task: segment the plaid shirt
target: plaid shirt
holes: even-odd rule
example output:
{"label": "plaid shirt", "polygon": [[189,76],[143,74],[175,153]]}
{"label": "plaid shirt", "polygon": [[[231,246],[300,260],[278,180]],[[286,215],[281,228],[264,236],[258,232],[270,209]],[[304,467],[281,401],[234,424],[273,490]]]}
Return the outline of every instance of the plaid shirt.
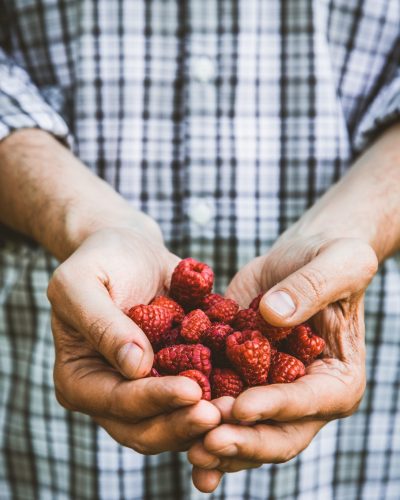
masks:
{"label": "plaid shirt", "polygon": [[[192,255],[214,266],[221,290],[240,266],[268,249],[272,242],[345,172],[354,157],[386,126],[400,117],[400,4],[398,0],[146,0],[0,0],[0,138],[22,127],[38,127],[64,140],[91,170],[103,178],[135,206],[149,213],[161,224],[168,246],[181,256]],[[4,229],[0,237],[0,499],[181,500],[204,498],[190,485],[190,469],[184,456],[172,452],[146,458],[118,445],[86,416],[66,411],[55,401],[52,378],[54,352],[45,289],[56,262],[43,249]],[[235,500],[292,499],[382,500],[400,499],[400,256],[387,260],[369,289],[366,300],[368,388],[360,410],[350,418],[327,425],[302,455],[288,463],[227,475],[216,493],[206,498]]]}

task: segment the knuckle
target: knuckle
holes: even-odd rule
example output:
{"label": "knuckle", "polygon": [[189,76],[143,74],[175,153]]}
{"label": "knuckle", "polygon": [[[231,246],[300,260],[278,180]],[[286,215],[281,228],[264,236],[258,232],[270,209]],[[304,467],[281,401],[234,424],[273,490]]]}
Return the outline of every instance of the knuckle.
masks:
{"label": "knuckle", "polygon": [[61,406],[67,410],[71,411],[75,411],[76,409],[71,403],[67,401],[61,392],[56,388],[55,391],[55,396],[57,401]]}
{"label": "knuckle", "polygon": [[78,409],[75,404],[73,399],[74,395],[74,391],[71,391],[68,382],[69,377],[66,377],[62,369],[58,363],[56,363],[53,375],[55,391],[55,396],[58,403],[63,407],[68,410],[74,411]]}
{"label": "knuckle", "polygon": [[227,473],[232,473],[241,470],[241,467],[237,464],[231,459],[220,459],[220,463],[218,467],[218,469],[219,469]]}
{"label": "knuckle", "polygon": [[49,282],[47,289],[47,297],[51,304],[53,304],[56,300],[59,291],[62,285],[62,281],[63,281],[60,275],[61,271],[59,266],[54,272]]}
{"label": "knuckle", "polygon": [[370,279],[371,280],[376,273],[378,269],[378,260],[376,255],[373,249],[369,245],[365,243],[362,250],[362,260],[364,264],[364,271],[369,283]]}
{"label": "knuckle", "polygon": [[111,335],[112,329],[112,322],[106,321],[102,318],[97,318],[90,323],[87,332],[90,339],[94,347],[99,351],[107,350],[113,347],[113,336]]}
{"label": "knuckle", "polygon": [[281,454],[274,463],[286,463],[288,462],[297,456],[302,450],[297,450],[293,445],[289,445],[285,450],[282,450]]}
{"label": "knuckle", "polygon": [[310,292],[315,299],[319,300],[323,298],[324,291],[326,290],[327,284],[326,278],[322,272],[315,268],[309,267],[307,269],[299,270],[297,274],[299,278],[298,283],[296,286],[302,295],[306,296],[310,296]]}
{"label": "knuckle", "polygon": [[[167,450],[164,450],[150,439],[140,436],[140,433],[130,432],[125,431],[118,436],[115,436],[116,440],[123,446],[129,448],[142,455],[154,455]],[[135,429],[133,425],[132,430]]]}
{"label": "knuckle", "polygon": [[351,394],[348,395],[342,408],[341,407],[340,417],[344,418],[350,416],[357,411],[362,401],[366,386],[366,381],[365,377],[361,377],[361,380],[355,381],[354,384],[354,389]]}
{"label": "knuckle", "polygon": [[274,463],[284,463],[288,462],[294,458],[298,455],[307,447],[309,443],[305,441],[303,433],[300,426],[299,428],[295,423],[288,428],[282,425],[281,429],[284,433],[282,437],[282,447],[279,455]]}
{"label": "knuckle", "polygon": [[360,239],[348,238],[345,243],[347,246],[347,251],[349,255],[357,255],[357,261],[361,266],[361,272],[367,283],[371,280],[376,273],[378,269],[379,262],[376,254],[371,245],[364,241]]}
{"label": "knuckle", "polygon": [[64,365],[60,363],[56,363],[53,374],[55,393],[58,402],[65,408],[72,411],[83,411],[84,407],[80,392],[77,388],[75,383],[76,379],[74,375],[64,368]]}
{"label": "knuckle", "polygon": [[68,267],[65,263],[58,266],[57,268],[53,273],[49,282],[47,293],[50,301],[53,297],[57,297],[58,291],[66,286],[69,281],[70,277],[70,273]]}
{"label": "knuckle", "polygon": [[154,455],[160,452],[161,451],[152,446],[147,445],[143,443],[137,442],[138,441],[133,442],[129,439],[130,442],[126,444],[120,443],[132,449],[138,453],[145,456]]}

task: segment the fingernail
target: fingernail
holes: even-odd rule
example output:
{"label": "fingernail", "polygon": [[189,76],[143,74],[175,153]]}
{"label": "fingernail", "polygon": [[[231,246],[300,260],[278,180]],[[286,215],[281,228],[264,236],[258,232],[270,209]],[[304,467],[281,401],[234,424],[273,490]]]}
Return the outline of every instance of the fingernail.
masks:
{"label": "fingernail", "polygon": [[237,455],[238,451],[238,449],[236,445],[234,444],[232,444],[218,451],[218,454],[225,456],[233,456]]}
{"label": "fingernail", "polygon": [[272,293],[264,298],[264,301],[267,306],[280,316],[285,317],[291,316],[295,312],[296,307],[290,295],[282,291],[278,291]]}
{"label": "fingernail", "polygon": [[133,377],[137,372],[140,366],[144,353],[144,351],[137,345],[133,343],[126,343],[119,351],[117,357],[117,362],[121,370],[125,375],[129,377]]}
{"label": "fingernail", "polygon": [[240,425],[245,426],[251,426],[255,424],[258,420],[261,420],[260,416],[258,415],[250,417],[249,416],[248,420],[240,420],[239,423]]}
{"label": "fingernail", "polygon": [[219,459],[215,457],[212,461],[204,465],[198,466],[205,469],[213,469],[217,468],[220,464],[220,460]]}

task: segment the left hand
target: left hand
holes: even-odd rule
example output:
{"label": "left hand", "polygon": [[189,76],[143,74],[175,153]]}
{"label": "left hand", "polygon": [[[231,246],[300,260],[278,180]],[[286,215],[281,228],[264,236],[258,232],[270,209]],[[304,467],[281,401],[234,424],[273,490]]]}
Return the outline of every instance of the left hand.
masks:
{"label": "left hand", "polygon": [[257,467],[265,463],[280,463],[290,460],[306,448],[321,428],[331,420],[351,415],[359,406],[365,387],[365,355],[363,305],[364,292],[377,269],[377,258],[372,248],[362,240],[349,238],[330,239],[321,236],[303,237],[291,231],[282,236],[267,255],[255,259],[245,266],[232,280],[227,293],[244,307],[261,291],[267,291],[260,304],[260,312],[269,323],[279,326],[293,326],[310,319],[315,329],[326,341],[324,356],[307,367],[307,374],[293,383],[254,387],[247,390],[237,398],[221,398],[213,402],[221,411],[225,423],[210,431],[203,440],[194,443],[187,456],[193,465],[193,482],[198,489],[207,493],[215,490],[224,472],[231,472]]}

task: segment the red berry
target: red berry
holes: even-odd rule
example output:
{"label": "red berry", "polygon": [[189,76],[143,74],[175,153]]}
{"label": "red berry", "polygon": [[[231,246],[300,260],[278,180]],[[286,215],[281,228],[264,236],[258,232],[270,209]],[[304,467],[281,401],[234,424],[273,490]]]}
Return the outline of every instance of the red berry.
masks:
{"label": "red berry", "polygon": [[321,354],[325,347],[325,343],[324,339],[315,334],[309,325],[305,323],[294,328],[292,333],[286,338],[281,347],[286,352],[294,356],[303,362],[306,366],[313,362],[319,354]]}
{"label": "red berry", "polygon": [[249,308],[255,310],[253,311],[258,311],[260,302],[262,297],[264,294],[265,293],[261,293],[255,297],[251,302],[249,305]]}
{"label": "red berry", "polygon": [[160,341],[166,332],[171,329],[173,321],[173,315],[170,310],[160,306],[154,305],[138,305],[131,308],[128,313],[128,316],[141,328],[148,338],[154,348]]}
{"label": "red berry", "polygon": [[199,262],[192,258],[188,258],[181,261],[176,267],[171,278],[170,295],[182,305],[187,306],[193,305],[199,303],[206,295],[210,293],[213,285],[214,278],[214,274],[211,268],[204,263]]}
{"label": "red berry", "polygon": [[181,337],[180,332],[181,330],[179,326],[174,328],[173,328],[164,333],[157,345],[157,350],[159,350],[165,347],[184,343],[184,339]]}
{"label": "red berry", "polygon": [[182,371],[177,375],[187,377],[193,380],[198,383],[202,390],[202,399],[209,401],[211,400],[211,392],[210,383],[208,379],[203,373],[198,370],[192,369],[190,370]]}
{"label": "red berry", "polygon": [[186,341],[191,343],[195,343],[199,342],[202,338],[205,332],[211,325],[211,321],[204,312],[200,309],[195,309],[185,316],[182,322],[181,331],[181,335]]}
{"label": "red berry", "polygon": [[181,371],[195,369],[200,371],[208,377],[211,371],[211,353],[208,348],[201,344],[197,344],[187,345],[181,344],[179,345],[174,345],[160,350],[155,356],[155,366],[161,373],[170,374],[177,374]]}
{"label": "red berry", "polygon": [[248,330],[256,330],[258,326],[258,319],[257,312],[250,308],[248,309],[240,310],[237,314],[232,324],[235,329],[239,331]]}
{"label": "red berry", "polygon": [[204,311],[210,307],[216,304],[222,300],[224,299],[224,297],[218,293],[210,293],[204,297],[201,301],[199,305],[200,308]]}
{"label": "red berry", "polygon": [[306,374],[303,362],[288,354],[277,351],[275,351],[272,356],[268,379],[269,383],[273,384],[278,383],[289,383]]}
{"label": "red berry", "polygon": [[213,321],[225,323],[230,323],[235,317],[238,311],[239,307],[237,303],[233,300],[228,298],[223,298],[212,305],[205,311],[208,317]]}
{"label": "red berry", "polygon": [[243,391],[244,385],[240,377],[234,370],[227,368],[214,368],[211,374],[210,378],[212,393],[213,398],[218,398],[224,396],[231,396],[235,398]]}
{"label": "red berry", "polygon": [[260,312],[257,312],[257,322],[258,330],[262,332],[262,334],[266,336],[271,342],[277,342],[284,339],[291,333],[293,327],[280,327],[274,326],[266,322],[261,315]]}
{"label": "red berry", "polygon": [[216,304],[222,300],[224,300],[224,298],[222,295],[214,293],[210,293],[204,297],[199,305],[200,308],[205,311],[206,310]]}
{"label": "red berry", "polygon": [[204,334],[203,339],[203,343],[207,346],[212,350],[213,354],[225,352],[225,343],[226,339],[229,335],[233,333],[233,329],[228,325],[221,323],[214,323],[208,328]]}
{"label": "red berry", "polygon": [[185,315],[184,309],[177,302],[170,298],[165,296],[157,296],[151,301],[151,305],[156,305],[161,306],[169,310],[173,313],[175,323],[181,323]]}
{"label": "red berry", "polygon": [[270,364],[270,353],[271,349],[268,341],[258,330],[247,330],[243,332],[236,332],[227,337],[226,344],[226,353],[231,362],[249,386],[264,384],[267,380],[268,372]]}

